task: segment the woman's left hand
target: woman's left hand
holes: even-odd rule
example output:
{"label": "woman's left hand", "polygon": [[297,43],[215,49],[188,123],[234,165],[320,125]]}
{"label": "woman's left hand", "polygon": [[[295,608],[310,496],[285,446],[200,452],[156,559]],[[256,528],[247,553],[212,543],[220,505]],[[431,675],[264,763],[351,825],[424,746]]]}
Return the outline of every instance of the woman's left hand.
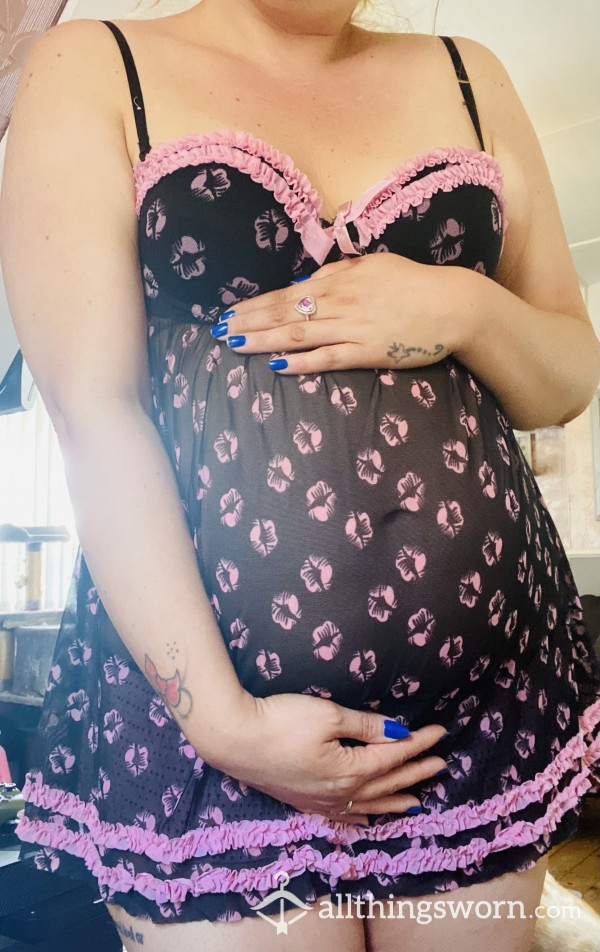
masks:
{"label": "woman's left hand", "polygon": [[[439,362],[459,346],[464,332],[456,299],[458,294],[457,273],[466,269],[421,264],[393,253],[375,253],[324,265],[307,280],[245,300],[234,306],[234,315],[227,319],[226,336],[215,334],[231,346],[237,343],[232,338],[246,337],[233,348],[240,353],[270,352],[276,359],[285,354],[287,366],[276,371],[285,374],[307,374],[330,370],[358,368],[404,369]],[[295,304],[306,295],[312,295],[318,308],[309,321],[295,309]]]}

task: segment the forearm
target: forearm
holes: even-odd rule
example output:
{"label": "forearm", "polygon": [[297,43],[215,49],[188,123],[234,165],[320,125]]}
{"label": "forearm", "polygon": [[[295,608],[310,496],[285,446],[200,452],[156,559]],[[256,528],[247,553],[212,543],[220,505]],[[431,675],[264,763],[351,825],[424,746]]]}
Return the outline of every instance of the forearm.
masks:
{"label": "forearm", "polygon": [[210,753],[218,744],[224,722],[230,725],[245,693],[238,681],[203,585],[171,464],[153,422],[143,411],[119,406],[106,407],[60,437],[69,489],[75,512],[78,535],[97,591],[112,623],[144,674],[147,655],[162,678],[170,678],[180,672],[182,703],[168,705],[187,737],[201,756],[210,761]]}
{"label": "forearm", "polygon": [[566,423],[581,413],[590,402],[600,379],[600,344],[590,325],[578,317],[534,307],[491,279],[467,269],[452,268],[454,307],[462,338],[452,353],[473,372],[500,400],[513,427],[524,430]]}

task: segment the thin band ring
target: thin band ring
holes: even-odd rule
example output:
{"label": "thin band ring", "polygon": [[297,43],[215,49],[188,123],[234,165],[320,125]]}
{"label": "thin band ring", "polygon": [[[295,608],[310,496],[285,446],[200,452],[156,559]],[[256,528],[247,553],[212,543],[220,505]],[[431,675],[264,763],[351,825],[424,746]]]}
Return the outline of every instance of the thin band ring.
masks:
{"label": "thin band ring", "polygon": [[340,815],[348,813],[352,807],[353,801],[352,799],[349,799],[347,803],[345,808],[341,811],[340,810]]}
{"label": "thin band ring", "polygon": [[294,306],[297,312],[304,315],[307,321],[310,321],[310,316],[316,313],[317,309],[315,298],[311,295],[306,295],[297,302]]}

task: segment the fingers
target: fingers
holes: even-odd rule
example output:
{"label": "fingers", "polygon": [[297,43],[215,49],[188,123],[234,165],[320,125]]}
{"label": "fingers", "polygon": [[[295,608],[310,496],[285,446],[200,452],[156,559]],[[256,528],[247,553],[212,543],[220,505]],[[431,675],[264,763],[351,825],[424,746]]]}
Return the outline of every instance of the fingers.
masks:
{"label": "fingers", "polygon": [[[352,812],[358,815],[374,814],[395,813],[399,814],[399,818],[403,815],[410,816],[422,812],[422,806],[417,798],[411,795],[400,794],[371,799],[367,801],[361,799],[357,800],[353,800]],[[348,815],[344,814],[340,819],[346,819]]]}
{"label": "fingers", "polygon": [[328,726],[331,738],[348,738],[360,740],[369,743],[395,743],[397,739],[406,737],[410,732],[409,727],[398,720],[393,719],[381,714],[361,709],[352,708],[337,704],[331,703],[328,710],[330,715]]}
{"label": "fingers", "polygon": [[352,812],[335,817],[333,815],[330,819],[336,819],[342,822],[358,825],[369,826],[369,819],[367,814],[361,814]]}
{"label": "fingers", "polygon": [[[279,358],[280,353],[285,354],[286,366],[278,362],[276,366],[270,362],[269,365],[274,372],[280,375],[303,375],[361,367],[369,369],[377,368],[379,362],[373,359],[368,364],[365,358],[363,349],[359,344],[346,342],[322,346],[309,351],[303,351],[293,355],[288,352],[276,352],[274,356]],[[354,397],[350,394],[344,394],[340,392],[335,395],[334,400],[339,399],[349,402],[351,407]]]}
{"label": "fingers", "polygon": [[273,326],[266,315],[261,328],[252,329],[246,326],[248,321],[244,318],[244,326],[229,333],[222,341],[237,353],[253,353],[304,350],[338,342],[340,335],[339,322],[323,313],[318,320],[314,314],[309,322],[296,312],[295,317],[278,326]]}
{"label": "fingers", "polygon": [[329,263],[304,279],[273,291],[251,297],[236,303],[224,314],[218,326],[211,328],[211,334],[222,339],[229,335],[247,334],[256,330],[281,326],[291,322],[305,321],[304,316],[295,310],[295,304],[305,295],[314,295],[317,305],[317,312],[311,316],[311,323],[319,320],[326,315],[325,308],[332,291],[339,287],[338,273],[357,266],[364,259],[358,258]]}
{"label": "fingers", "polygon": [[435,746],[447,733],[445,728],[440,725],[428,725],[422,728],[415,730],[406,738],[397,740],[393,743],[370,743],[365,746],[342,747],[343,752],[349,766],[348,772],[354,771],[360,786],[373,778],[380,777]]}
{"label": "fingers", "polygon": [[[227,335],[247,334],[266,329],[272,330],[283,327],[291,322],[316,323],[323,317],[327,316],[327,305],[331,296],[324,281],[319,283],[318,292],[314,283],[318,279],[312,279],[295,286],[284,288],[240,302],[223,314],[219,324],[211,328],[211,335],[225,340]],[[310,321],[306,321],[306,316],[295,309],[296,303],[309,294],[315,298],[317,311],[310,316]]]}
{"label": "fingers", "polygon": [[425,780],[431,779],[440,773],[447,773],[448,769],[443,759],[438,757],[428,757],[409,762],[400,768],[374,780],[368,781],[355,791],[352,798],[352,814],[343,813],[344,818],[349,822],[363,823],[361,816],[371,814],[395,813],[412,815],[422,811],[422,806],[418,798],[412,793],[404,793],[402,788],[409,788]]}
{"label": "fingers", "polygon": [[352,800],[351,811],[346,812],[343,807],[331,814],[331,819],[342,822],[369,825],[369,814],[397,813],[401,815],[410,816],[422,812],[422,806],[419,801],[414,795],[391,793],[386,796],[366,798],[357,795]]}
{"label": "fingers", "polygon": [[[363,803],[370,800],[384,798],[436,776],[441,771],[447,769],[445,760],[438,756],[432,756],[409,761],[400,767],[376,778],[367,780],[362,786],[357,789],[353,797],[354,803]],[[373,808],[367,812],[376,812]]]}
{"label": "fingers", "polygon": [[[270,368],[275,372],[285,375],[297,375],[319,373],[327,371],[359,368],[376,369],[384,365],[384,356],[356,341],[340,341],[340,328],[336,321],[330,320],[313,324],[291,324],[284,328],[254,332],[241,343],[239,336],[234,349],[236,353],[270,353]],[[271,363],[276,358],[285,358],[285,363]],[[349,336],[347,328],[344,335]]]}

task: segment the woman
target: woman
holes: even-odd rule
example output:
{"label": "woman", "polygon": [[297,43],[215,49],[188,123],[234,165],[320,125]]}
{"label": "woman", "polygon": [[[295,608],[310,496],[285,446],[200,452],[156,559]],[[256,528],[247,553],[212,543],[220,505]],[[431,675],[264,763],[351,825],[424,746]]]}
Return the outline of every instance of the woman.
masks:
{"label": "woman", "polygon": [[353,25],[354,1],[208,0],[183,13],[156,21],[74,21],[49,30],[29,55],[12,119],[3,192],[3,266],[19,338],[60,436],[82,547],[54,658],[19,835],[39,867],[96,882],[128,949],[276,949],[268,899],[286,879],[285,913],[290,949],[334,939],[349,949],[439,949],[454,929],[466,948],[529,948],[534,921],[527,917],[442,919],[423,930],[410,918],[323,917],[318,900],[412,898],[522,899],[529,916],[540,896],[548,849],[575,831],[582,797],[598,779],[599,675],[563,546],[511,429],[567,422],[587,407],[598,381],[600,348],[584,306],[539,146],[505,71],[488,50],[472,41],[373,33]]}

